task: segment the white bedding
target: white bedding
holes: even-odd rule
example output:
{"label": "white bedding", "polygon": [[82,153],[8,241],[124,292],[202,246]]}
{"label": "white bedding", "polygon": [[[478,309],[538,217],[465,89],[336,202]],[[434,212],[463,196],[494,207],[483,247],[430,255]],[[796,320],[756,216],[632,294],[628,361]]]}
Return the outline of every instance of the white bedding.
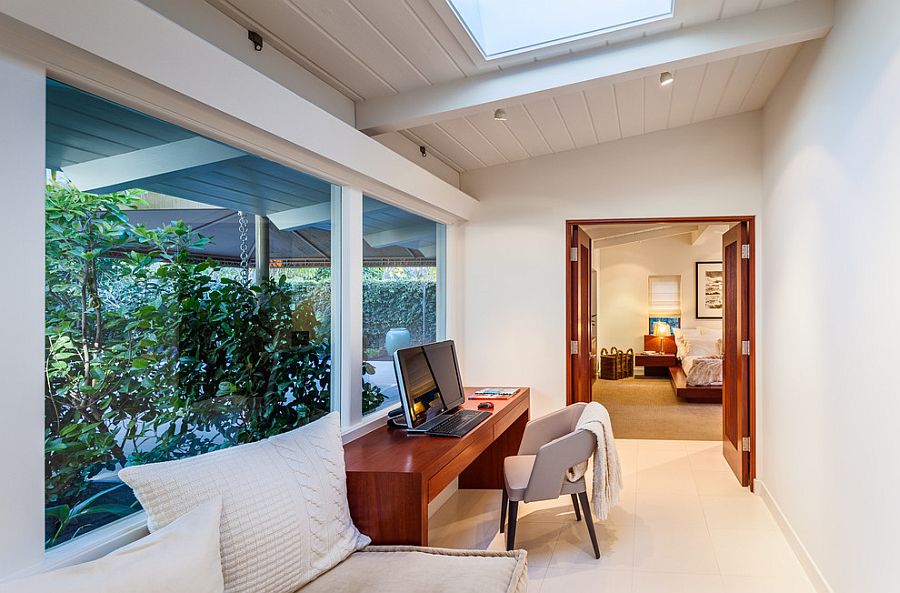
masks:
{"label": "white bedding", "polygon": [[682,359],[682,367],[687,378],[687,384],[690,386],[720,386],[722,383],[722,370],[723,356],[687,356]]}

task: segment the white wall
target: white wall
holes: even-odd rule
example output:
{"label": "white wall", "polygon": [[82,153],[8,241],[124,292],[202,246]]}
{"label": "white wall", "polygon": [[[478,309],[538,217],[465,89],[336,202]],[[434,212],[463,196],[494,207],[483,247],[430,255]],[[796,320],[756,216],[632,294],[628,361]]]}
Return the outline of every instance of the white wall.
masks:
{"label": "white wall", "polygon": [[0,476],[4,477],[0,490],[0,577],[41,560],[43,553],[43,507],[44,503],[43,462],[44,258],[44,137],[45,79],[43,69],[20,61],[0,51],[0,139],[0,207],[5,225],[0,235],[0,253],[4,254],[4,279],[0,297],[0,377]]}
{"label": "white wall", "polygon": [[804,48],[764,111],[765,228],[762,235],[769,257],[763,270],[766,313],[762,326],[764,400],[761,437],[766,444],[760,476],[833,590],[842,593],[900,591],[900,571],[897,566],[900,517],[897,426],[900,415],[900,390],[896,377],[898,341],[896,320],[900,307],[900,243],[897,238],[900,208],[900,3],[895,0],[845,0],[837,3],[835,28],[826,40]]}
{"label": "white wall", "polygon": [[699,327],[722,328],[722,320],[696,320],[695,263],[699,261],[722,261],[722,234],[710,231],[706,233],[693,245],[690,233],[675,236],[598,249],[594,251],[598,266],[597,286],[598,308],[597,316],[598,348],[615,346],[621,349],[633,348],[636,353],[644,349],[643,338],[648,332],[648,277],[652,275],[680,275],[682,294],[682,327],[689,328]]}
{"label": "white wall", "polygon": [[748,215],[759,214],[761,199],[761,157],[760,114],[756,112],[581,149],[463,173],[461,183],[463,190],[482,201],[476,217],[464,225],[462,356],[464,377],[468,384],[515,384],[531,386],[535,416],[565,405],[565,236],[565,219],[643,217]]}

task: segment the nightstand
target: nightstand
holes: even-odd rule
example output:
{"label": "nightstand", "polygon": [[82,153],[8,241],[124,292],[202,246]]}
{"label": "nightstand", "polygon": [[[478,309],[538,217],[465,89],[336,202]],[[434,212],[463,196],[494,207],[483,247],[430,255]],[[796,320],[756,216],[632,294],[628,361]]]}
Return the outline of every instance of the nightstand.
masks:
{"label": "nightstand", "polygon": [[677,359],[675,354],[635,354],[635,366],[640,366],[644,367],[644,375],[651,377],[668,377],[668,367],[677,365]]}

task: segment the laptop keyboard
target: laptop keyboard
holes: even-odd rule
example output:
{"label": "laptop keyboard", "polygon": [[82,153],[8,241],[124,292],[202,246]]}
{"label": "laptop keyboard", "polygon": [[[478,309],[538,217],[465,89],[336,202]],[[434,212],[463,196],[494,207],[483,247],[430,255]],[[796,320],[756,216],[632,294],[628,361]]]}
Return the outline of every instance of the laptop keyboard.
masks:
{"label": "laptop keyboard", "polygon": [[471,410],[462,410],[449,416],[427,431],[427,433],[433,435],[457,437],[462,437],[490,416],[490,412]]}

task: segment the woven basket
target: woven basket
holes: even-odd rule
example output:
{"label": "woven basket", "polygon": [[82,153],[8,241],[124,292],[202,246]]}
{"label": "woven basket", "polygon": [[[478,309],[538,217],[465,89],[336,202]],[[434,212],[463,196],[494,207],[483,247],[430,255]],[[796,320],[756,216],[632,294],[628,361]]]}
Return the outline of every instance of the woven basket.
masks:
{"label": "woven basket", "polygon": [[620,350],[614,346],[609,349],[603,348],[600,354],[600,378],[608,380],[617,380],[625,378],[632,377],[634,373],[634,354],[632,348],[626,351]]}

